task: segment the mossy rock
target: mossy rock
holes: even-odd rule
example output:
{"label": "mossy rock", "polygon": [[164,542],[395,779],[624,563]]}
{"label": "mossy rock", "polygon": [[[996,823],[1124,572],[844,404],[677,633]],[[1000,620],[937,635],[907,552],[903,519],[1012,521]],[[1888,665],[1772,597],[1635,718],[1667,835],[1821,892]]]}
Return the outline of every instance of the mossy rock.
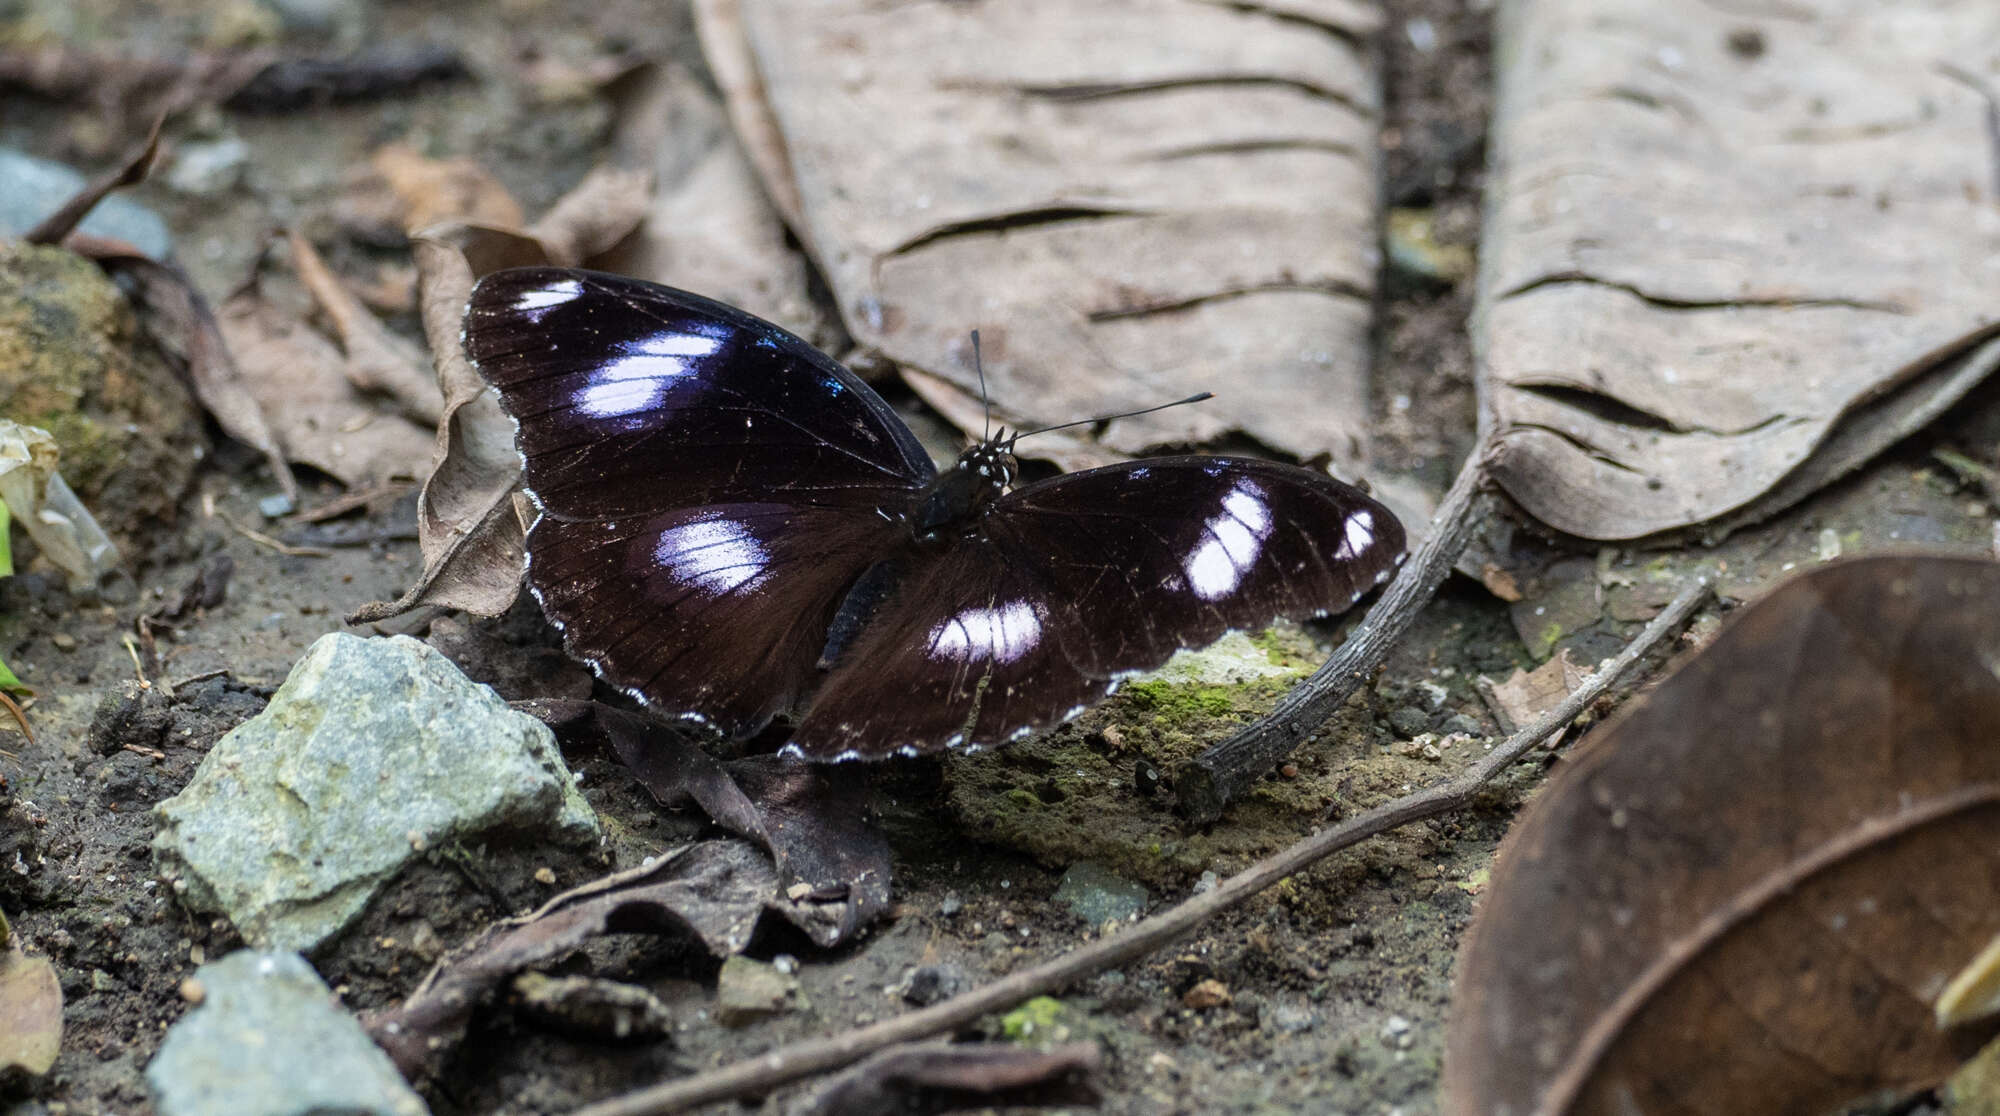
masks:
{"label": "mossy rock", "polygon": [[[1210,869],[1225,875],[1295,840],[1322,821],[1328,808],[1343,816],[1402,793],[1402,788],[1436,772],[1419,760],[1384,752],[1372,690],[1356,695],[1329,723],[1320,740],[1295,755],[1292,776],[1263,779],[1231,807],[1223,824],[1193,830],[1172,812],[1170,791],[1144,789],[1134,775],[1143,763],[1168,778],[1205,748],[1262,716],[1316,663],[1307,638],[1294,627],[1244,641],[1212,669],[1190,669],[1185,661],[1128,682],[1115,696],[1069,725],[1004,748],[946,759],[947,800],[970,836],[1020,851],[1057,871],[1083,860],[1096,861],[1123,877],[1172,892]],[[1265,673],[1242,669],[1244,650],[1284,668]]]}
{"label": "mossy rock", "polygon": [[200,412],[185,386],[141,329],[125,295],[92,262],[58,248],[0,242],[0,416],[50,431],[61,450],[60,472],[103,526],[129,554],[135,544],[143,550],[159,526],[171,523],[207,446]]}

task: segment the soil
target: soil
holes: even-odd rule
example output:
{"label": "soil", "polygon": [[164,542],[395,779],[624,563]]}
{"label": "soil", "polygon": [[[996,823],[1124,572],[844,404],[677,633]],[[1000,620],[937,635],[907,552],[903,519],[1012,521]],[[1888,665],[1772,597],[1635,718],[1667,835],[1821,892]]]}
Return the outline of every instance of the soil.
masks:
{"label": "soil", "polygon": [[[1141,759],[1162,765],[1254,716],[1280,686],[1230,688],[1221,701],[1136,688],[1050,738],[992,756],[887,765],[878,802],[896,854],[896,908],[857,944],[829,953],[782,929],[767,931],[750,953],[798,956],[806,1007],[737,1029],[712,1018],[716,962],[672,939],[613,937],[560,967],[645,985],[673,1010],[670,1040],[627,1046],[569,1038],[495,1002],[425,1094],[435,1113],[547,1113],[903,1010],[897,990],[913,966],[952,964],[976,982],[1052,956],[1099,933],[1051,899],[1069,862],[1093,859],[1146,886],[1155,909],[1315,828],[1469,764],[1497,727],[1472,682],[1533,663],[1518,610],[1462,580],[1432,604],[1376,683],[1356,696],[1323,739],[1208,830],[1190,830],[1134,778]],[[419,569],[409,499],[378,503],[315,556],[284,555],[235,526],[263,524],[257,505],[276,488],[256,456],[217,437],[173,523],[135,545],[133,581],[75,594],[33,569],[0,582],[0,658],[34,687],[34,743],[0,732],[0,903],[19,937],[59,966],[66,1002],[64,1053],[46,1078],[0,1083],[0,1113],[138,1113],[150,1110],[142,1072],[166,1028],[188,1008],[179,987],[195,967],[242,944],[226,922],[188,913],[153,876],[149,807],[180,789],[213,741],[261,708],[302,650],[360,603],[398,597]],[[1043,1037],[1093,1037],[1107,1049],[1103,1112],[1432,1113],[1454,953],[1500,836],[1544,764],[1523,764],[1470,810],[1390,834],[1287,881],[1162,954],[1089,980],[1039,1016]],[[345,171],[387,140],[480,158],[532,214],[576,182],[605,138],[607,109],[592,96],[540,100],[507,80],[527,57],[560,60],[608,53],[699,58],[684,10],[611,0],[504,3],[465,9],[384,0],[353,19],[322,5],[123,5],[81,0],[59,27],[122,29],[96,46],[214,42],[227,10],[252,23],[276,10],[330,11],[324,45],[444,39],[466,53],[476,76],[381,102],[296,114],[204,111],[176,128],[242,137],[252,154],[242,185],[198,196],[150,182],[130,194],[167,217],[188,268],[212,298],[241,282],[273,224],[322,230]],[[496,918],[706,831],[700,816],[657,808],[607,753],[577,747],[567,756],[613,839],[596,854],[509,846],[439,849],[312,962],[355,1010],[391,1004],[409,992],[438,954]],[[1429,209],[1441,244],[1476,246],[1489,76],[1491,12],[1461,0],[1391,0],[1384,40],[1389,94],[1384,166],[1391,204]],[[1376,408],[1377,470],[1441,490],[1474,440],[1473,363],[1465,332],[1471,283],[1385,275]],[[1965,501],[1924,464],[1919,445],[1752,542],[1770,567],[1809,553],[1825,523],[1876,485],[1934,520]],[[0,143],[98,169],[120,150],[91,106],[11,96],[0,120]],[[171,604],[218,554],[235,562],[225,599],[168,631],[143,689],[127,642],[138,616]],[[525,654],[554,646],[545,624],[528,606],[476,626]],[[1637,626],[1632,617],[1604,616],[1535,648],[1602,650]],[[1333,627],[1291,632],[1272,655],[1311,665],[1339,634]],[[348,244],[334,261],[359,273],[394,259],[395,251]],[[1434,759],[1404,745],[1420,732],[1469,733]],[[1228,987],[1226,1006],[1189,1008],[1182,995],[1211,978]],[[420,611],[376,628],[425,635],[437,616]],[[308,478],[307,507],[338,495],[337,485]]]}

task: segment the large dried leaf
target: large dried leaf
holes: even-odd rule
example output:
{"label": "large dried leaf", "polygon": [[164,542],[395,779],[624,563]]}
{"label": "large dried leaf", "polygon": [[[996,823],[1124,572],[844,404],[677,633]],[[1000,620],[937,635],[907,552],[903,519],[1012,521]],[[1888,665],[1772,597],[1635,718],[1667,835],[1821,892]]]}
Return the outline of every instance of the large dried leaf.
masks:
{"label": "large dried leaf", "polygon": [[742,841],[716,840],[688,846],[644,867],[612,875],[561,895],[533,914],[500,922],[444,958],[400,1006],[367,1014],[364,1026],[409,1077],[457,1044],[474,1009],[503,982],[522,970],[557,960],[600,935],[623,932],[684,932],[718,958],[740,952],[747,944],[777,878],[765,855]]}
{"label": "large dried leaf", "polygon": [[415,238],[414,251],[419,270],[421,315],[445,403],[435,442],[434,465],[419,494],[417,527],[424,568],[416,584],[397,601],[367,604],[346,618],[351,623],[385,619],[425,604],[489,615],[503,613],[517,598],[524,570],[526,524],[514,505],[521,465],[513,445],[513,424],[464,354],[459,339],[459,325],[475,279],[460,245],[442,238],[462,229],[449,227]]}
{"label": "large dried leaf", "polygon": [[1510,832],[1461,956],[1444,1074],[1450,1111],[1461,1113],[1820,1114],[1873,1089],[1921,1086],[1949,1072],[1993,1030],[1939,1030],[1933,1001],[2000,931],[2000,563],[1968,558],[1882,557],[1832,564],[1790,581],[1737,616],[1709,647],[1581,746]]}
{"label": "large dried leaf", "polygon": [[269,420],[287,459],[319,469],[352,488],[376,485],[395,477],[420,476],[429,459],[431,439],[425,428],[381,407],[356,388],[347,371],[348,360],[339,347],[252,285],[234,294],[217,311],[217,323],[236,364],[243,370],[242,384]]}
{"label": "large dried leaf", "polygon": [[601,261],[608,270],[694,291],[747,310],[811,339],[825,336],[829,324],[808,289],[805,261],[786,243],[785,228],[715,98],[693,76],[677,66],[645,66],[618,82],[619,125],[613,143],[624,159],[651,169],[658,184],[641,227]]}
{"label": "large dried leaf", "polygon": [[1714,521],[1733,527],[1796,501],[1938,414],[2000,363],[1991,262],[2000,248],[1989,95],[1967,73],[1988,73],[2000,12],[1993,4],[1883,5],[1857,0],[1820,0],[1767,8],[1667,5],[1641,0],[1540,0],[1507,6],[1476,331],[1485,366],[1484,418],[1498,444],[1491,471],[1527,510],[1557,529],[1593,539],[1627,539]]}
{"label": "large dried leaf", "polygon": [[[800,207],[799,233],[827,276],[848,329],[863,346],[978,393],[966,331],[981,328],[992,396],[1025,421],[1071,420],[1215,389],[1215,402],[1112,423],[1103,440],[1121,452],[1241,430],[1271,446],[1352,466],[1366,442],[1368,329],[1376,266],[1378,80],[1366,37],[1380,18],[1372,6],[1338,0],[1270,4],[1159,0],[1035,0],[1005,4],[889,5],[853,0],[743,0],[740,13],[761,86],[743,81],[720,28],[704,24],[704,39],[733,99],[766,95]],[[777,174],[776,153],[765,153],[759,170]]]}
{"label": "large dried leaf", "polygon": [[387,395],[397,403],[406,417],[433,428],[441,419],[442,402],[436,380],[428,373],[423,356],[414,346],[385,327],[326,265],[308,239],[294,231],[288,235],[294,269],[337,331],[344,354],[343,372],[356,389]]}

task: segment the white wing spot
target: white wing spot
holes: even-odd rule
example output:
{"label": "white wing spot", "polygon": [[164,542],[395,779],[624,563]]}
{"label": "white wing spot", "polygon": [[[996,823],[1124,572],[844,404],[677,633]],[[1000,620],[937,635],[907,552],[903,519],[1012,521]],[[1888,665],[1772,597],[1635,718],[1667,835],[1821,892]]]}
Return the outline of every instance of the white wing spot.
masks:
{"label": "white wing spot", "polygon": [[552,308],[565,304],[581,296],[582,284],[574,279],[567,279],[545,287],[534,288],[521,292],[514,303],[513,310],[526,316],[532,321],[537,321]]}
{"label": "white wing spot", "polygon": [[589,375],[587,384],[575,393],[573,406],[595,417],[619,417],[644,412],[658,405],[671,381],[689,371],[683,358],[710,355],[719,348],[718,340],[690,333],[660,332],[623,345],[622,354]]}
{"label": "white wing spot", "polygon": [[1042,635],[1041,623],[1033,608],[1026,601],[1013,601],[995,608],[966,609],[939,623],[929,632],[929,653],[932,658],[965,662],[992,660],[1005,663],[1020,659],[1039,645]]}
{"label": "white wing spot", "polygon": [[1241,582],[1243,575],[1261,551],[1263,540],[1268,537],[1271,527],[1269,508],[1261,491],[1251,482],[1241,481],[1223,499],[1221,512],[1207,521],[1205,528],[1206,539],[1188,558],[1184,564],[1190,586],[1196,595],[1206,600],[1214,600],[1233,592]]}
{"label": "white wing spot", "polygon": [[1356,557],[1374,542],[1374,520],[1371,512],[1365,508],[1354,513],[1346,519],[1342,544],[1336,554],[1336,558],[1349,559]]}
{"label": "white wing spot", "polygon": [[732,592],[759,577],[769,563],[769,556],[761,542],[740,523],[726,519],[713,519],[684,524],[662,532],[655,548],[655,557],[663,571],[676,582],[697,587],[716,595]]}

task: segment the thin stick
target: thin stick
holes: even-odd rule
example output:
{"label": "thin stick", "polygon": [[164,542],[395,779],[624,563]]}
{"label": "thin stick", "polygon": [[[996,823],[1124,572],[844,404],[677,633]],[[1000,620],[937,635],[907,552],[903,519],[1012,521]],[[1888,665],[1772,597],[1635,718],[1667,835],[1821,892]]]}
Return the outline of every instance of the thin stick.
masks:
{"label": "thin stick", "polygon": [[1059,990],[1086,976],[1136,959],[1187,934],[1208,919],[1238,905],[1278,881],[1368,837],[1466,805],[1488,781],[1588,707],[1627,669],[1688,618],[1709,593],[1705,579],[1686,587],[1614,660],[1594,673],[1574,693],[1454,779],[1402,797],[1308,837],[1202,893],[1118,933],[950,1000],[837,1036],[798,1043],[723,1068],[656,1085],[578,1109],[571,1116],[657,1116],[735,1097],[766,1093],[787,1083],[848,1065],[880,1049],[969,1024],[983,1015],[1007,1009],[1036,995]]}
{"label": "thin stick", "polygon": [[218,507],[214,513],[236,532],[255,543],[266,547],[284,556],[297,557],[331,557],[332,551],[321,548],[288,544],[249,527],[239,521],[227,511]]}
{"label": "thin stick", "polygon": [[1283,697],[1269,714],[1228,739],[1205,750],[1176,775],[1177,810],[1199,825],[1215,821],[1229,804],[1321,728],[1340,706],[1374,674],[1456,563],[1480,517],[1485,473],[1483,455],[1472,455],[1438,506],[1430,535],[1406,561],[1361,624],[1328,661]]}
{"label": "thin stick", "polygon": [[29,745],[36,745],[36,739],[27,719],[23,707],[4,691],[0,691],[0,703],[13,718],[18,725],[24,737]]}

